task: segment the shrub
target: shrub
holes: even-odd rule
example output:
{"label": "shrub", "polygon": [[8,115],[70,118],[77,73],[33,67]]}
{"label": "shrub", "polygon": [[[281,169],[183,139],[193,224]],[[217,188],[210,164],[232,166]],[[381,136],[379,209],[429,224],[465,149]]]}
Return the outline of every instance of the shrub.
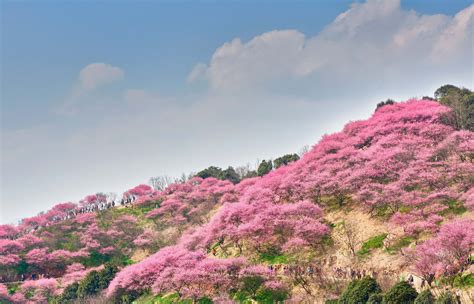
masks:
{"label": "shrub", "polygon": [[91,295],[96,294],[100,289],[101,291],[100,284],[100,277],[98,272],[96,271],[91,271],[79,284],[78,291],[77,289],[77,294],[79,298],[83,298],[89,295]]}
{"label": "shrub", "polygon": [[77,292],[79,287],[79,283],[76,282],[66,287],[62,294],[58,297],[58,303],[67,303],[72,301],[76,299],[77,297]]}
{"label": "shrub", "polygon": [[281,303],[285,300],[286,300],[288,296],[288,292],[286,290],[280,289],[276,289],[264,288],[259,290],[258,291],[255,300],[259,303],[269,303],[267,304],[276,303]]}
{"label": "shrub", "polygon": [[371,295],[381,292],[381,290],[376,280],[370,277],[366,277],[359,280],[355,280],[351,282],[341,296],[338,303],[342,304],[361,303],[366,303]]}
{"label": "shrub", "polygon": [[130,304],[140,297],[140,293],[139,293],[135,291],[128,291],[116,296],[115,299],[114,303],[126,304]]}
{"label": "shrub", "polygon": [[272,171],[273,167],[272,161],[270,160],[267,161],[263,160],[258,167],[257,172],[257,173],[259,176],[263,176],[267,174]]}
{"label": "shrub", "polygon": [[300,157],[296,154],[287,154],[283,156],[276,158],[273,162],[274,168],[276,169],[282,166],[287,165],[292,162],[299,160]]}
{"label": "shrub", "polygon": [[393,286],[384,296],[384,304],[398,304],[402,303],[405,304],[409,304],[414,303],[414,301],[418,295],[417,291],[406,281],[401,281]]}
{"label": "shrub", "polygon": [[241,291],[253,298],[256,296],[258,290],[265,280],[262,276],[255,275],[253,276],[247,276],[242,279],[243,286],[242,287]]}
{"label": "shrub", "polygon": [[99,287],[100,289],[104,289],[108,287],[109,284],[115,276],[116,272],[117,274],[118,268],[115,266],[110,264],[106,264],[104,269],[102,270],[98,273],[99,277],[99,283],[98,281]]}
{"label": "shrub", "polygon": [[414,304],[434,304],[435,302],[435,300],[433,296],[429,290],[426,290],[422,292],[415,298]]}
{"label": "shrub", "polygon": [[95,251],[91,251],[88,257],[84,259],[81,263],[85,266],[88,267],[96,267],[101,265],[109,261],[110,257],[106,255],[102,254],[97,251],[93,250]]}
{"label": "shrub", "polygon": [[435,302],[437,304],[457,304],[457,302],[455,298],[451,292],[447,291],[447,292],[442,293]]}
{"label": "shrub", "polygon": [[464,274],[459,274],[454,278],[453,283],[454,287],[460,287],[458,288],[469,287],[474,287],[474,275],[472,274],[468,274],[462,275]]}
{"label": "shrub", "polygon": [[368,298],[367,304],[382,304],[383,300],[383,295],[380,293],[375,293],[371,295],[370,294],[369,300]]}

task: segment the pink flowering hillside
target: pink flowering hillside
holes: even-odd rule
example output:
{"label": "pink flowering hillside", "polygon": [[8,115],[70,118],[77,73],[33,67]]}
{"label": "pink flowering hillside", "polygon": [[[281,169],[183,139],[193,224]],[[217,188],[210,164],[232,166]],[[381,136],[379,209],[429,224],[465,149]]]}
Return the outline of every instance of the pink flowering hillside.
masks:
{"label": "pink flowering hillside", "polygon": [[474,133],[450,122],[452,109],[432,100],[410,100],[405,102],[382,105],[369,119],[348,123],[341,132],[325,136],[300,159],[292,156],[260,176],[232,180],[196,177],[155,190],[148,185],[140,185],[127,191],[120,197],[102,194],[91,195],[76,203],[63,203],[40,215],[25,219],[18,226],[0,225],[0,291],[0,301],[16,303],[68,302],[89,297],[116,303],[175,301],[229,303],[255,301],[262,303],[293,302],[321,303],[341,296],[350,281],[367,276],[376,279],[384,293],[402,277],[418,291],[430,290],[436,293],[447,288],[463,299],[472,295],[473,275],[472,257],[474,245]]}

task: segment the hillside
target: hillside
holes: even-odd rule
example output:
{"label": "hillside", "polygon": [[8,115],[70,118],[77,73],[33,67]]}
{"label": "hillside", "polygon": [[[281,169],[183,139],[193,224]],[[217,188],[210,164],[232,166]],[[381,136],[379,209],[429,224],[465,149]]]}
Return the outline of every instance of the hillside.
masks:
{"label": "hillside", "polygon": [[7,303],[64,303],[76,301],[94,303],[170,303],[174,302],[227,303],[256,301],[263,303],[286,301],[292,303],[339,303],[355,303],[353,289],[368,276],[376,280],[370,303],[390,302],[396,288],[409,289],[396,282],[407,281],[418,291],[429,290],[437,298],[448,297],[449,292],[463,303],[473,303],[474,269],[471,258],[474,246],[474,133],[452,122],[452,109],[432,100],[410,100],[405,102],[381,105],[368,120],[349,122],[341,132],[325,136],[300,159],[281,166],[265,175],[247,178],[235,184],[227,180],[197,177],[170,185],[160,192],[144,184],[128,190],[120,200],[112,200],[102,195],[91,195],[76,203],[63,203],[40,215],[25,219],[18,226],[0,225],[0,301]]}

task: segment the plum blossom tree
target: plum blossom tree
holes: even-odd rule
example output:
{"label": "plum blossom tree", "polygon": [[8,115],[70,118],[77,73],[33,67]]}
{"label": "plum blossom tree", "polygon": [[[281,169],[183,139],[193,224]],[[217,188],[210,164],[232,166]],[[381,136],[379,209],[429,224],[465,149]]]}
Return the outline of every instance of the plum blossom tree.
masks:
{"label": "plum blossom tree", "polygon": [[424,242],[416,247],[416,250],[409,255],[413,260],[413,268],[419,274],[431,285],[435,277],[453,275],[466,269],[470,261],[470,255],[474,247],[474,221],[470,219],[459,219],[443,225],[438,233],[435,237]]}
{"label": "plum blossom tree", "polygon": [[207,258],[203,252],[192,252],[178,246],[163,248],[157,253],[137,264],[129,266],[122,270],[114,279],[111,283],[107,291],[109,297],[120,294],[124,292],[141,291],[151,288],[154,293],[171,292],[176,292],[182,296],[195,299],[225,291],[236,282],[232,279],[244,265],[244,260],[240,259],[227,259],[223,260],[219,259]]}
{"label": "plum blossom tree", "polygon": [[28,281],[23,282],[18,293],[22,294],[23,298],[31,301],[34,303],[46,303],[56,295],[58,294],[58,282],[54,279],[41,279]]}

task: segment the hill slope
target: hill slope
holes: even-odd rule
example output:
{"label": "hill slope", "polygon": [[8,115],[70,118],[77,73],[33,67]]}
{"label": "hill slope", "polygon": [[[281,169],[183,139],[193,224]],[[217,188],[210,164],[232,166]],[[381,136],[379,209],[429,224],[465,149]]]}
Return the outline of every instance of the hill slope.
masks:
{"label": "hill slope", "polygon": [[236,185],[212,178],[194,178],[184,183],[172,185],[161,192],[144,185],[126,191],[124,206],[114,207],[103,196],[89,196],[77,205],[70,203],[61,204],[44,214],[24,220],[21,226],[2,226],[0,230],[0,264],[3,282],[20,282],[0,285],[0,300],[22,303],[29,300],[37,302],[54,301],[75,282],[100,269],[106,263],[118,266],[120,270],[107,288],[106,299],[115,302],[145,301],[183,300],[224,302],[251,299],[266,303],[289,299],[295,302],[322,302],[326,299],[338,297],[351,280],[367,276],[375,277],[384,291],[403,277],[412,277],[417,290],[428,289],[434,284],[458,287],[458,296],[468,302],[472,283],[470,257],[474,242],[474,223],[472,210],[474,206],[474,132],[459,130],[444,122],[451,109],[429,100],[411,100],[379,108],[369,120],[348,123],[341,132],[326,136],[299,160],[277,169],[264,176],[245,179]]}

